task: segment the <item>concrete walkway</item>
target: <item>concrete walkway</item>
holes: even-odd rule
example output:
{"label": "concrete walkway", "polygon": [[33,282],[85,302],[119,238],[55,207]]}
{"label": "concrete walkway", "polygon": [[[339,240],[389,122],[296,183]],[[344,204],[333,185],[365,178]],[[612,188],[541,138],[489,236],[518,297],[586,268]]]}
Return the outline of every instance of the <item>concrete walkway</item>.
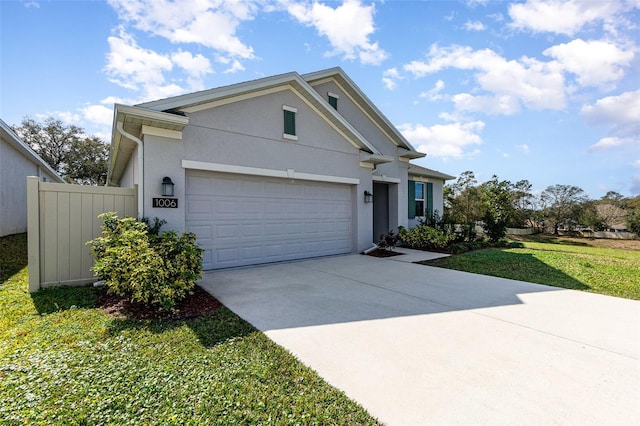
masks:
{"label": "concrete walkway", "polygon": [[448,270],[361,255],[351,255],[206,273],[201,284],[225,305],[265,333],[386,424],[591,424],[640,425],[640,302]]}

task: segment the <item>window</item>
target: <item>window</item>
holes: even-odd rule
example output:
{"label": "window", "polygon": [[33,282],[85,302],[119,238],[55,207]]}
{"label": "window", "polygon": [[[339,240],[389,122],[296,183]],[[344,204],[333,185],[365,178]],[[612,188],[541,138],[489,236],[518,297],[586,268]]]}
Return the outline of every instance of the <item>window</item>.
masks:
{"label": "window", "polygon": [[333,108],[337,110],[337,104],[339,96],[336,94],[329,92],[328,93],[328,101],[329,103]]}
{"label": "window", "polygon": [[433,215],[433,184],[413,181],[414,180],[408,180],[408,218],[413,219],[417,217],[423,217],[427,215]]}
{"label": "window", "polygon": [[296,118],[297,108],[291,107],[285,105],[283,106],[284,124],[284,129],[283,138],[293,140],[297,140],[296,129]]}
{"label": "window", "polygon": [[424,185],[423,183],[415,182],[415,217],[423,217],[425,214],[425,208]]}

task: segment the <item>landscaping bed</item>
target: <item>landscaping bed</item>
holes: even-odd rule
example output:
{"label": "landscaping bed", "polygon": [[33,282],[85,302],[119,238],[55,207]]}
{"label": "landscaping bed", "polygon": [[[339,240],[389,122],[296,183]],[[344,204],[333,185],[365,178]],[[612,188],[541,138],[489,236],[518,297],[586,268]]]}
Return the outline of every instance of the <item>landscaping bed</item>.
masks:
{"label": "landscaping bed", "polygon": [[116,318],[126,318],[142,320],[147,319],[182,319],[193,318],[201,314],[214,312],[222,306],[220,302],[203,289],[197,285],[193,288],[193,293],[180,302],[174,310],[170,311],[160,311],[142,303],[135,303],[130,301],[124,297],[116,295],[103,288],[97,302],[97,307],[110,316]]}

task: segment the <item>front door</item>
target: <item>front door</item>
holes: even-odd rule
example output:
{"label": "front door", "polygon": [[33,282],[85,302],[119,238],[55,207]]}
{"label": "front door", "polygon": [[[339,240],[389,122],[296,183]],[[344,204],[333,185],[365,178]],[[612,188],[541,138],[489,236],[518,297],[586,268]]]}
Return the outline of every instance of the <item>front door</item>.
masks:
{"label": "front door", "polygon": [[390,230],[389,225],[389,188],[388,184],[373,182],[373,242],[378,243],[383,235],[387,234]]}

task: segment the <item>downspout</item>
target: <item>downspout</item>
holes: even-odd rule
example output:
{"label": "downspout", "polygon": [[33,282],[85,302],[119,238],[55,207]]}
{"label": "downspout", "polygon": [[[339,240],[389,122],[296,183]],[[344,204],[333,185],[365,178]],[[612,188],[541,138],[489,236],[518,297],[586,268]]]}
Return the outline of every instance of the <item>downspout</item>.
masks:
{"label": "downspout", "polygon": [[117,121],[117,130],[124,136],[133,141],[137,143],[138,147],[138,153],[137,157],[138,163],[138,192],[137,196],[138,200],[138,218],[144,218],[144,200],[143,196],[144,192],[143,187],[144,189],[143,180],[144,179],[143,172],[143,142],[138,138],[132,135],[124,130],[122,121]]}

